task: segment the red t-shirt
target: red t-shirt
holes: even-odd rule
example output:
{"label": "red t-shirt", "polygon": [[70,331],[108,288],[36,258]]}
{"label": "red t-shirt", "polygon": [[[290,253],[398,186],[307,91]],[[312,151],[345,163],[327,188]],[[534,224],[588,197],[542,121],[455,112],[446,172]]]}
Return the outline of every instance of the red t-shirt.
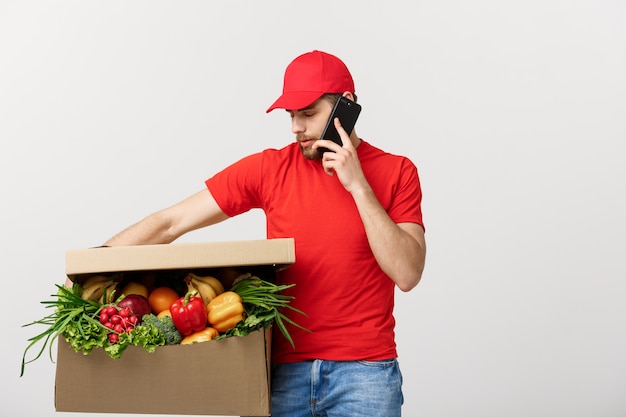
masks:
{"label": "red t-shirt", "polygon": [[[255,208],[264,209],[267,221],[267,239],[294,237],[296,262],[277,275],[278,283],[297,284],[288,291],[295,296],[292,305],[306,313],[307,317],[287,311],[287,315],[311,332],[304,332],[288,324],[288,329],[295,344],[295,350],[278,331],[274,331],[273,358],[274,363],[295,362],[315,359],[336,360],[382,360],[397,357],[394,335],[395,321],[393,315],[395,284],[379,267],[371,252],[362,222],[352,197],[339,182],[338,177],[325,174],[319,160],[306,160],[295,142],[279,150],[269,149],[242,159],[206,181],[206,185],[223,211],[231,217]],[[421,191],[417,170],[408,158],[388,154],[362,141],[356,150],[365,175],[379,201],[395,223],[408,222],[422,224]]]}

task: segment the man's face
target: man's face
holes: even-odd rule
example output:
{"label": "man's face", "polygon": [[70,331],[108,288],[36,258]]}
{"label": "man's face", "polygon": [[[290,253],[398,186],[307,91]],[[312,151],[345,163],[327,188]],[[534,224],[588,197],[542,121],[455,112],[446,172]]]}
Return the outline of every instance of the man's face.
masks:
{"label": "man's face", "polygon": [[320,138],[332,110],[332,104],[326,99],[320,98],[308,107],[298,110],[289,110],[288,113],[290,114],[292,123],[292,132],[296,135],[296,139],[301,149],[303,156],[308,159],[320,159],[321,157],[316,150],[312,148],[313,143]]}

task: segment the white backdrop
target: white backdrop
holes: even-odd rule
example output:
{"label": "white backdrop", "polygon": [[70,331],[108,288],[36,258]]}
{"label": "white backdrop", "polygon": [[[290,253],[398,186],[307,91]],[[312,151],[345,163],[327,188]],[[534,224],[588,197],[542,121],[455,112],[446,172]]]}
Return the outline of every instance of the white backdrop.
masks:
{"label": "white backdrop", "polygon": [[[41,304],[64,279],[64,250],[98,245],[125,226],[202,188],[204,179],[248,153],[287,144],[292,140],[288,116],[281,111],[264,114],[281,90],[283,69],[296,55],[318,48],[340,56],[352,70],[363,111],[356,132],[374,145],[409,156],[420,168],[429,257],[422,283],[409,294],[397,293],[397,331],[406,400],[403,415],[426,417],[626,417],[626,294],[624,250],[626,172],[621,142],[626,138],[626,6],[621,0],[537,0],[510,2],[491,0],[295,2],[29,1],[0,1],[0,184],[1,188],[0,243],[4,285],[1,414],[12,417],[66,415],[54,412],[54,365],[45,357],[27,367],[25,377],[19,378],[19,366],[26,339],[39,329],[20,326],[48,314]],[[226,223],[185,236],[180,241],[215,241],[265,238],[262,213],[250,213]],[[155,389],[167,389],[168,381],[155,381]],[[124,381],[119,389],[132,389],[132,382]]]}

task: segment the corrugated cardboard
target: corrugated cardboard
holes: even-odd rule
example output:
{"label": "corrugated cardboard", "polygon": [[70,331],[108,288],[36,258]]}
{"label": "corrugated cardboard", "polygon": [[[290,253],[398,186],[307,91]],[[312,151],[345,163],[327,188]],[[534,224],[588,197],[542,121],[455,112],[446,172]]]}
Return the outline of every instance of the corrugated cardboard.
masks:
{"label": "corrugated cardboard", "polygon": [[223,267],[245,265],[251,266],[260,265],[275,265],[279,267],[294,263],[295,259],[293,239],[273,239],[265,240],[169,244],[109,247],[70,250],[66,252],[66,273],[71,280],[77,275],[104,272],[179,269],[186,268]]}
{"label": "corrugated cardboard", "polygon": [[[75,352],[63,338],[59,338],[56,375],[55,402],[56,411],[109,413],[216,415],[265,416],[270,415],[270,380],[271,330],[262,330],[244,337],[235,337],[192,345],[158,347],[154,353],[148,353],[142,347],[127,347],[121,359],[113,360],[102,349],[96,349],[89,355]],[[242,266],[271,266],[275,269],[284,268],[295,261],[293,238],[276,240],[134,246],[75,250],[66,252],[66,272],[72,280],[80,279],[81,274],[151,270],[204,268]]]}
{"label": "corrugated cardboard", "polygon": [[102,349],[94,350],[90,356],[75,352],[65,340],[59,339],[57,365],[55,403],[57,411],[111,413],[269,416],[270,411],[269,363],[270,345],[270,334],[263,331],[258,331],[245,337],[227,339],[183,346],[164,346],[149,354],[141,347],[128,346],[121,359],[113,360]]}

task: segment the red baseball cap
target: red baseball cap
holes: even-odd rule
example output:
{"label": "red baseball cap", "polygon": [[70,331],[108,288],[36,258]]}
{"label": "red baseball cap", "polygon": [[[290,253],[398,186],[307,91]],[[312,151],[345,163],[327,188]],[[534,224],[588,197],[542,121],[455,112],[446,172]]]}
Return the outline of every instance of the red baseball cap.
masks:
{"label": "red baseball cap", "polygon": [[324,94],[329,93],[342,93],[346,91],[354,93],[354,83],[351,75],[345,64],[336,56],[317,50],[303,54],[294,59],[286,68],[284,77],[283,94],[265,111],[268,113],[277,108],[296,110],[307,107]]}

